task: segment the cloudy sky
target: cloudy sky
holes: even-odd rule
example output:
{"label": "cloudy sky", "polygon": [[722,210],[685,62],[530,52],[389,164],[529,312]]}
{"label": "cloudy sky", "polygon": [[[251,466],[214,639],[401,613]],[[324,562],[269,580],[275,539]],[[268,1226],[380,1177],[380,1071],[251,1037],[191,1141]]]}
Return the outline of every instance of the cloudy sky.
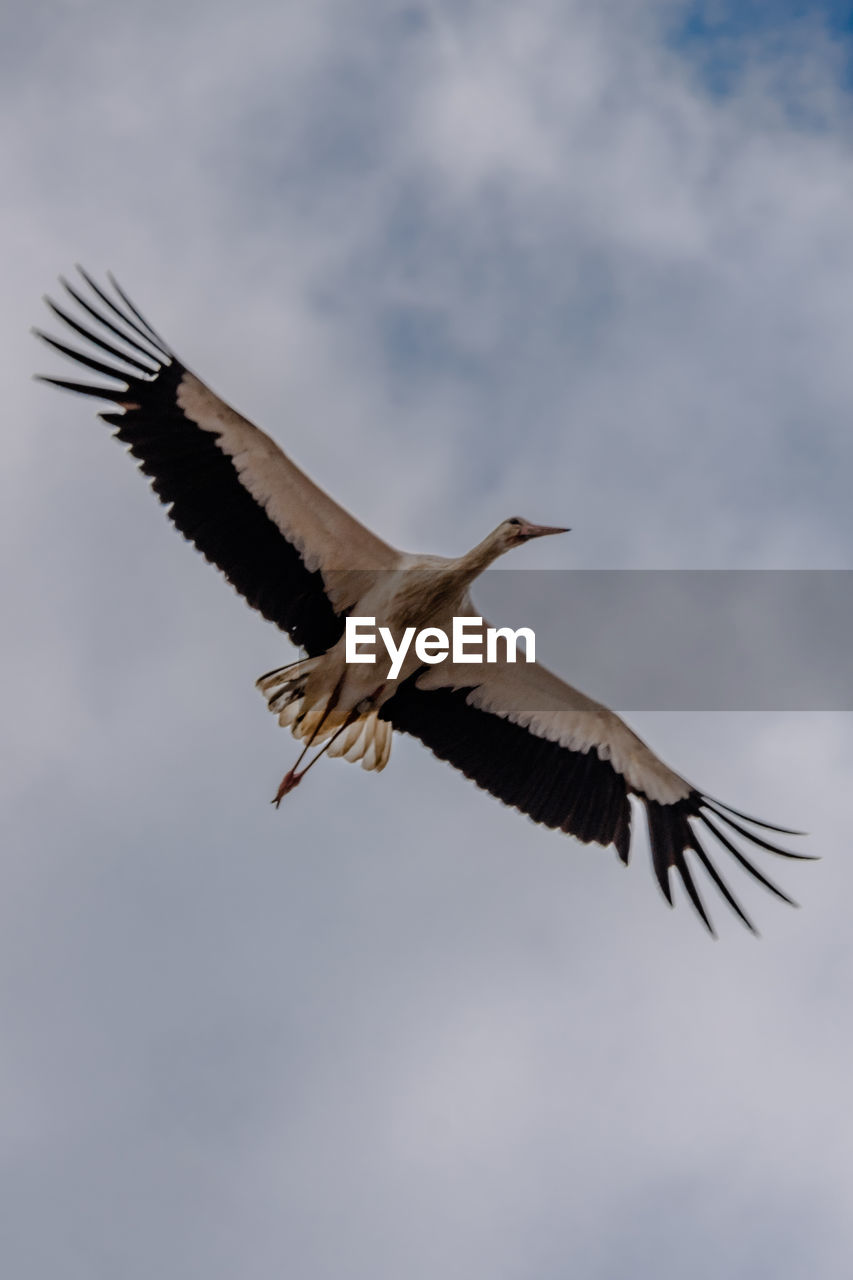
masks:
{"label": "cloudy sky", "polygon": [[[8,1276],[331,1280],[531,1280],[842,1275],[853,1248],[853,1153],[849,814],[853,724],[842,711],[636,712],[631,721],[679,771],[736,806],[806,830],[821,862],[772,869],[801,903],[799,912],[737,882],[764,935],[757,942],[717,909],[721,940],[712,943],[685,902],[667,910],[640,846],[627,873],[612,854],[534,827],[404,740],[381,777],[329,761],[276,812],[267,802],[295,753],[252,685],[290,650],[176,534],[90,406],[30,381],[32,371],[59,371],[27,331],[46,320],[39,299],[75,261],[114,272],[187,363],[275,435],[310,474],[394,544],[455,554],[516,510],[574,533],[518,552],[516,568],[847,569],[853,537],[853,41],[843,3],[648,0],[391,0],[115,5],[102,0],[7,4],[2,23],[4,463],[0,477],[5,583],[3,892],[0,896],[0,1253]],[[538,637],[540,657],[573,678],[571,622]]]}

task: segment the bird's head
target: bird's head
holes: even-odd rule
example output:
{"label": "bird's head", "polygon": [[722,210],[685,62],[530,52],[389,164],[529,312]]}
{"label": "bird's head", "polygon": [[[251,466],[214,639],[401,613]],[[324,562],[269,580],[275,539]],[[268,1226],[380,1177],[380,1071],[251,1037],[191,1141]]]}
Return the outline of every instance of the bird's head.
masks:
{"label": "bird's head", "polygon": [[494,537],[502,552],[518,546],[532,539],[548,535],[564,533],[571,530],[563,527],[537,525],[521,517],[515,516],[502,522],[495,531]]}

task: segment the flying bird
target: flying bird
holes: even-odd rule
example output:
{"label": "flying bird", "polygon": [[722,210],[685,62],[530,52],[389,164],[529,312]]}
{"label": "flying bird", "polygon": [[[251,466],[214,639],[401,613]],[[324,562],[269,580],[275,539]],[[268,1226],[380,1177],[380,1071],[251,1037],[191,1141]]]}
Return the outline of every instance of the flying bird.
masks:
{"label": "flying bird", "polygon": [[44,299],[54,315],[89,345],[84,352],[35,329],[51,347],[108,381],[106,385],[45,376],[45,382],[113,404],[102,416],[137,459],[174,524],[264,617],[276,624],[306,656],[257,680],[270,708],[304,745],[296,764],[285,775],[273,802],[278,804],[323,754],[360,762],[365,769],[380,771],[388,762],[393,729],[414,736],[479,786],[536,821],[587,842],[613,847],[627,865],[632,843],[632,798],[645,809],[653,870],[666,900],[673,906],[673,869],[708,931],[715,932],[694,877],[697,863],[728,905],[752,932],[756,929],[708,854],[715,841],[751,876],[780,899],[795,905],[744,852],[744,844],[787,858],[806,858],[782,848],[766,834],[801,834],[757,820],[715,800],[668,767],[613,711],[587,697],[537,663],[499,660],[476,668],[450,659],[427,665],[411,647],[395,679],[382,663],[346,662],[346,618],[372,618],[398,641],[407,627],[450,629],[453,617],[479,617],[468,588],[497,557],[529,540],[565,531],[512,516],[458,559],[400,552],[372,533],[301,472],[272,439],[231,408],[185,367],[110,274],[104,288],[79,267],[82,285],[61,282],[74,307]]}

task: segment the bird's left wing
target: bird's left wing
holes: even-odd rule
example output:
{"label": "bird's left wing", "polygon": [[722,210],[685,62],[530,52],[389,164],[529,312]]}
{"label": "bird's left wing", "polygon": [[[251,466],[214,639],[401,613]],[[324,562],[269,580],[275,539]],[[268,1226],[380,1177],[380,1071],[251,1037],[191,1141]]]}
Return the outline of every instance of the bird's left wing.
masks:
{"label": "bird's left wing", "polygon": [[631,795],[645,806],[654,874],[669,904],[673,903],[670,872],[674,867],[704,924],[713,933],[711,922],[686,857],[692,854],[732,909],[751,930],[755,928],[710,859],[705,844],[711,835],[760,883],[788,903],[792,900],[767,878],[735,843],[735,835],[752,845],[786,857],[804,858],[781,848],[750,827],[787,834],[798,834],[752,819],[709,798],[664,764],[616,714],[573,688],[539,664],[518,660],[477,665],[445,663],[421,669],[405,682],[379,713],[397,729],[413,735],[485,790],[544,825],[560,829],[586,843],[613,844],[623,862],[628,863],[631,844]]}
{"label": "bird's left wing", "polygon": [[[352,517],[296,467],[273,440],[236,412],[186,369],[111,277],[112,292],[107,292],[78,267],[92,295],[61,281],[79,310],[76,316],[46,300],[55,315],[89,344],[88,352],[72,348],[41,332],[36,334],[64,355],[118,385],[95,385],[51,377],[43,379],[63,388],[113,402],[120,411],[101,414],[140,463],[177,528],[217,565],[245,599],[311,654],[321,653],[341,638],[344,612],[357,598],[363,573],[395,568],[399,554]],[[110,361],[95,357],[104,351]]]}

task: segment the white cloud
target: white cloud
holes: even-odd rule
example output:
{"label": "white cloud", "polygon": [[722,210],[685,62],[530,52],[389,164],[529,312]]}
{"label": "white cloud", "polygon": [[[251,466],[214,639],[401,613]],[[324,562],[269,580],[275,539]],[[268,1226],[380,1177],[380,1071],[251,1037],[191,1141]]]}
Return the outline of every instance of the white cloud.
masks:
{"label": "white cloud", "polygon": [[[572,541],[527,553],[529,565],[848,565],[851,379],[849,98],[838,86],[836,53],[818,31],[757,50],[732,95],[714,97],[664,36],[677,5],[349,6],[310,5],[150,8],[144,13],[88,4],[16,10],[7,49],[5,165],[3,550],[7,597],[4,705],[10,740],[0,950],[7,1051],[2,1078],[9,1269],[28,1275],[371,1275],[680,1275],[706,1257],[729,1275],[833,1273],[849,1251],[850,1168],[846,796],[853,753],[848,720],[831,716],[642,716],[636,727],[689,776],[744,809],[809,827],[822,864],[773,868],[802,911],[745,891],[764,936],[758,945],[721,920],[723,941],[709,944],[684,903],[668,914],[639,852],[630,870],[512,815],[405,741],[380,779],[329,764],[277,814],[266,803],[294,753],[251,686],[282,645],[178,538],[90,410],[24,380],[50,363],[25,334],[57,269],[110,266],[188,361],[381,533],[407,546],[451,552],[512,511],[573,524]],[[560,667],[571,679],[571,635]]]}

